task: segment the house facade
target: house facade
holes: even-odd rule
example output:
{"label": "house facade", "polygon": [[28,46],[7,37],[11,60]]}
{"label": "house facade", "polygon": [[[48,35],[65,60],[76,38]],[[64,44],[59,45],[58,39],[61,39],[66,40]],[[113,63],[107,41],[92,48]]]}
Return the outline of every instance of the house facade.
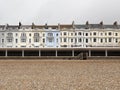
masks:
{"label": "house facade", "polygon": [[119,47],[120,45],[120,25],[117,24],[117,22],[112,23],[114,24],[108,25],[104,25],[102,21],[98,24],[89,24],[89,22],[86,22],[86,24],[74,24],[74,23],[66,25],[62,24],[54,25],[46,25],[48,24],[42,25],[34,25],[36,24],[28,25],[22,25],[20,22],[19,25],[0,25],[0,48],[91,48],[95,47],[99,48],[110,47]]}

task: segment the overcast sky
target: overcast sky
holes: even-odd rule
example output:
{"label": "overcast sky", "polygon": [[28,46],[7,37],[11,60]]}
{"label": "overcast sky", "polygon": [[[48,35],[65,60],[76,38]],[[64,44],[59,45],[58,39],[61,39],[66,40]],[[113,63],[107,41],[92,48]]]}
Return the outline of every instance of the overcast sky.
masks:
{"label": "overcast sky", "polygon": [[103,22],[107,24],[111,24],[115,21],[119,21],[117,22],[120,23],[120,0],[0,0],[0,24],[7,24],[5,23],[14,24],[18,24],[19,20],[20,22],[21,20],[22,24],[30,24],[33,22],[36,24],[46,24],[44,23],[52,24],[56,24],[60,23],[65,24],[71,24],[74,19],[75,23],[84,24],[88,19],[89,23],[98,23],[101,21],[105,21]]}

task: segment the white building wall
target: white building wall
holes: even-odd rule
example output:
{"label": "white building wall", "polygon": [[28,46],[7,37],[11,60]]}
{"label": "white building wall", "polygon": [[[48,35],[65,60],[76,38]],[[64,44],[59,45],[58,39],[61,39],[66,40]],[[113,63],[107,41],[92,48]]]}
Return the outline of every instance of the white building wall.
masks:
{"label": "white building wall", "polygon": [[[65,47],[72,48],[95,47],[119,47],[120,45],[120,29],[63,29],[65,30],[60,30],[60,35],[58,39],[59,39],[59,48]],[[17,30],[1,30],[0,33],[0,48],[47,48],[46,41],[46,33],[44,29],[33,29],[27,28],[29,29],[22,29],[24,28]],[[13,42],[9,43],[7,41],[7,33],[12,33],[13,35]],[[34,42],[34,33],[39,33],[39,42]],[[26,42],[21,42],[21,34],[24,33],[26,34]],[[16,38],[18,42],[16,44]],[[66,39],[66,42],[63,41]],[[96,39],[96,41],[93,40]],[[112,39],[111,40],[111,41],[108,40]],[[1,41],[5,40],[4,41],[4,42]],[[88,42],[86,41],[87,39],[88,41]],[[66,33],[65,35],[63,34]],[[44,40],[45,42],[42,41]],[[31,43],[30,41],[31,39]]]}

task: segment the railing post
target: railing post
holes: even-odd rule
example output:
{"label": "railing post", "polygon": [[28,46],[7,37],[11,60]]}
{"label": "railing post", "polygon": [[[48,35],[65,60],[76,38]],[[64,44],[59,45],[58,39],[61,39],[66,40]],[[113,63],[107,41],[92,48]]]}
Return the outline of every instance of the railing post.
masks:
{"label": "railing post", "polygon": [[22,57],[24,57],[24,50],[22,50]]}
{"label": "railing post", "polygon": [[72,57],[74,57],[74,50],[72,50]]}
{"label": "railing post", "polygon": [[6,49],[5,51],[5,57],[9,56],[8,55],[8,53]]}
{"label": "railing post", "polygon": [[41,55],[41,50],[39,50],[39,58]]}
{"label": "railing post", "polygon": [[108,54],[108,51],[106,49],[105,51],[105,55],[107,58]]}
{"label": "railing post", "polygon": [[56,58],[57,56],[57,49],[56,51]]}
{"label": "railing post", "polygon": [[89,57],[91,57],[91,50],[89,50]]}

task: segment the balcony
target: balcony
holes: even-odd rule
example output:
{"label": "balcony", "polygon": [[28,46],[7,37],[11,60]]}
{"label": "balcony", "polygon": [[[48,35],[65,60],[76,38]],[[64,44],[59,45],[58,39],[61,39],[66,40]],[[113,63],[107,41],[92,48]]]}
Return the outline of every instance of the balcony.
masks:
{"label": "balcony", "polygon": [[27,37],[26,36],[22,36],[19,38],[23,39],[27,39]]}
{"label": "balcony", "polygon": [[47,36],[47,39],[54,39],[54,37],[52,36]]}
{"label": "balcony", "polygon": [[6,39],[10,39],[8,38],[13,39],[13,36],[6,36]]}
{"label": "balcony", "polygon": [[47,36],[47,38],[54,38],[53,33],[48,33]]}

